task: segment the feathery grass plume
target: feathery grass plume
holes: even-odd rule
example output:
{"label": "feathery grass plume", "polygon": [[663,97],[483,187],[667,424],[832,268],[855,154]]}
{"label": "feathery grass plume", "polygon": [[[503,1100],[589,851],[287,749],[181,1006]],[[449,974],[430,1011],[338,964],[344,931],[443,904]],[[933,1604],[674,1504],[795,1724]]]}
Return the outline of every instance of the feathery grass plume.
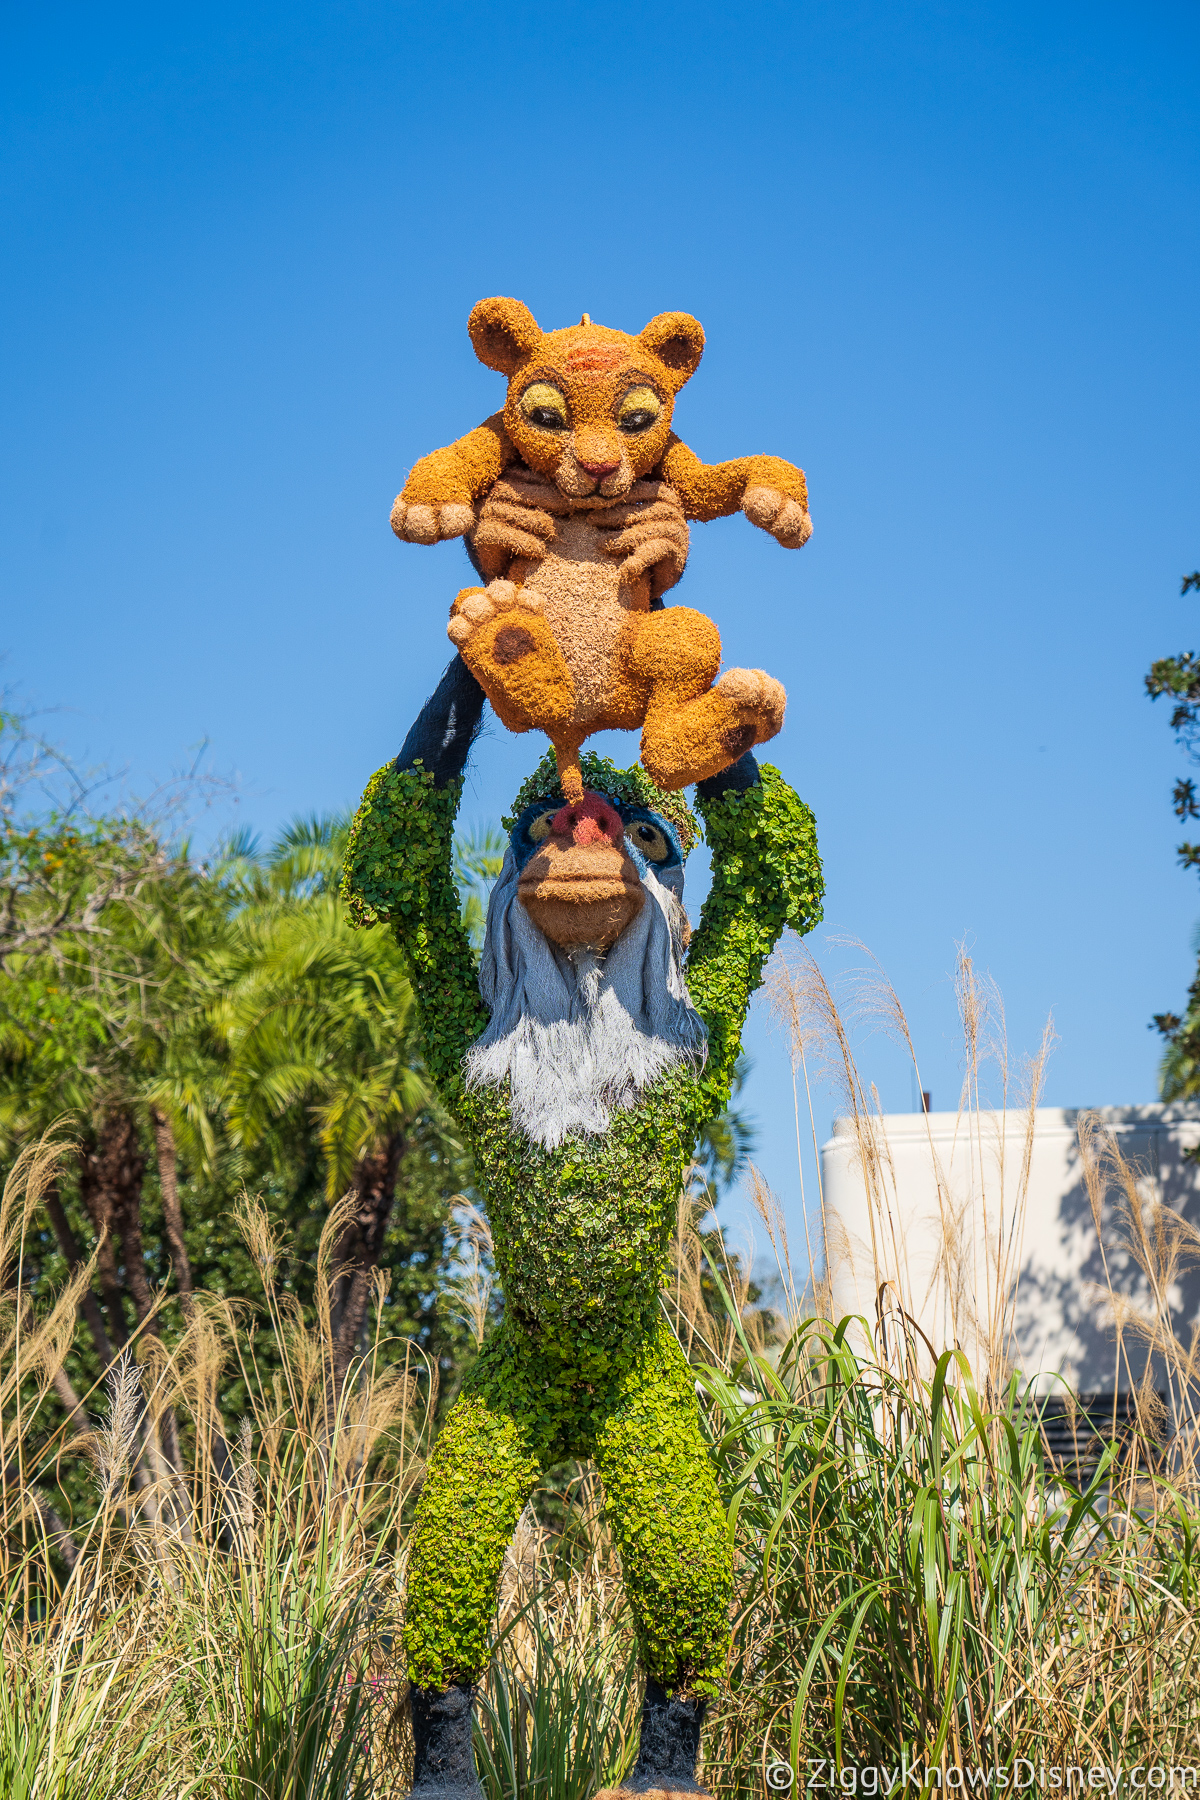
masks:
{"label": "feathery grass plume", "polygon": [[801,1317],[801,1300],[796,1287],[782,1206],[756,1166],[751,1163],[746,1174],[751,1202],[767,1233],[785,1306],[785,1321],[789,1333],[795,1329]]}
{"label": "feathery grass plume", "polygon": [[266,1208],[260,1199],[243,1189],[234,1208],[234,1222],[266,1287],[272,1284],[280,1261],[280,1247]]}
{"label": "feathery grass plume", "polygon": [[52,1130],[16,1157],[0,1197],[0,1581],[6,1577],[10,1548],[23,1572],[22,1585],[28,1605],[30,1594],[29,1567],[21,1561],[23,1553],[37,1554],[49,1564],[59,1557],[71,1572],[77,1560],[77,1545],[50,1494],[57,1443],[36,1443],[36,1425],[51,1387],[66,1410],[68,1423],[78,1428],[77,1445],[86,1449],[88,1437],[78,1400],[62,1366],[74,1334],[78,1302],[93,1273],[93,1262],[82,1265],[39,1312],[32,1304],[22,1278],[27,1236],[71,1146]]}
{"label": "feathery grass plume", "polygon": [[251,1554],[255,1521],[255,1501],[257,1489],[252,1453],[253,1433],[250,1417],[243,1417],[239,1426],[238,1445],[234,1475],[237,1527],[233,1554],[243,1561]]}
{"label": "feathery grass plume", "polygon": [[108,1420],[95,1437],[98,1482],[102,1502],[108,1506],[124,1492],[124,1481],[129,1469],[143,1405],[140,1374],[131,1350],[127,1349],[120,1355],[106,1379],[109,1396]]}
{"label": "feathery grass plume", "polygon": [[79,1267],[41,1315],[34,1315],[19,1275],[24,1265],[27,1236],[72,1145],[51,1131],[17,1156],[0,1192],[0,1434],[10,1405],[17,1400],[23,1386],[32,1376],[35,1385],[32,1397],[22,1395],[19,1404],[37,1411],[58,1374],[73,1339],[78,1301],[94,1271],[94,1260]]}
{"label": "feathery grass plume", "polygon": [[462,1194],[453,1200],[459,1236],[449,1287],[455,1301],[456,1313],[469,1328],[477,1346],[481,1346],[490,1315],[494,1280],[494,1252],[490,1228],[484,1214]]}

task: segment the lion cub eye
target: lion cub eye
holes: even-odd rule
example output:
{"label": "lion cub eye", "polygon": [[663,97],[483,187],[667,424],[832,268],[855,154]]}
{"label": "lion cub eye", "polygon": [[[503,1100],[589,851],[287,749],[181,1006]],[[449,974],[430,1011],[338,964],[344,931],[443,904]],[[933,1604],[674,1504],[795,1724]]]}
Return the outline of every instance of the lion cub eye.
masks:
{"label": "lion cub eye", "polygon": [[638,847],[649,860],[656,862],[664,861],[669,854],[670,846],[663,832],[647,822],[642,821],[635,824],[632,831],[632,836]]}
{"label": "lion cub eye", "polygon": [[520,409],[524,417],[538,428],[557,431],[566,429],[568,421],[565,401],[560,391],[547,382],[534,382],[521,396]]}
{"label": "lion cub eye", "polygon": [[551,808],[535,818],[528,828],[527,836],[535,843],[544,841],[550,834],[553,819],[556,815],[558,808]]}
{"label": "lion cub eye", "polygon": [[636,433],[644,431],[657,422],[662,410],[662,404],[657,394],[650,387],[638,387],[629,391],[621,401],[617,417],[618,426],[623,432]]}

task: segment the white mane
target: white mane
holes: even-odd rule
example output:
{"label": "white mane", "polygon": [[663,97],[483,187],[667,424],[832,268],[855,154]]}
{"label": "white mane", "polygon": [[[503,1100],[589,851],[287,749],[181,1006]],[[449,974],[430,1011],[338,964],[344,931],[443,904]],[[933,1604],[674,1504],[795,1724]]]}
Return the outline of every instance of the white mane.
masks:
{"label": "white mane", "polygon": [[533,923],[517,896],[518,875],[510,848],[490,900],[479,983],[491,1020],[466,1057],[467,1086],[497,1085],[510,1078],[513,1123],[525,1136],[551,1150],[572,1134],[604,1134],[614,1111],[634,1105],[639,1092],[667,1068],[683,1063],[699,1071],[707,1055],[707,1029],[689,1001],[682,961],[684,915],[679,901],[649,868],[643,876],[645,904],[606,953],[583,946],[567,951],[552,943]]}

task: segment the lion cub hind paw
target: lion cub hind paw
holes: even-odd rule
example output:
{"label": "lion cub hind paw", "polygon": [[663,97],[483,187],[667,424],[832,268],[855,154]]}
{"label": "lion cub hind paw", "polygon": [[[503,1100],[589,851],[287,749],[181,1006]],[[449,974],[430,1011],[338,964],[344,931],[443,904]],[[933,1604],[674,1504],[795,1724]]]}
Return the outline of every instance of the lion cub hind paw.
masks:
{"label": "lion cub hind paw", "polygon": [[575,703],[574,685],[563,655],[542,612],[539,598],[508,580],[498,579],[485,588],[463,589],[456,598],[447,632],[504,724],[512,731],[540,729],[553,736],[572,715]]}
{"label": "lion cub hind paw", "polygon": [[660,706],[649,712],[642,736],[642,764],[653,781],[668,791],[713,777],[738,760],[747,750],[776,736],[783,723],[786,696],[782,684],[761,670],[733,669],[724,674],[710,691],[680,704]]}
{"label": "lion cub hind paw", "polygon": [[453,603],[448,635],[461,650],[483,625],[501,613],[516,610],[531,613],[541,612],[542,602],[537,595],[506,579],[496,579],[485,588],[474,587],[461,590]]}
{"label": "lion cub hind paw", "polygon": [[714,694],[730,702],[746,715],[746,725],[753,724],[757,733],[751,743],[763,743],[777,735],[783,726],[786,706],[786,692],[780,681],[761,670],[732,669],[722,675],[713,690]]}
{"label": "lion cub hind paw", "polygon": [[428,545],[463,535],[475,525],[475,514],[472,506],[461,503],[449,503],[436,507],[420,504],[407,504],[400,495],[395,501],[391,515],[391,526],[396,535],[405,541]]}

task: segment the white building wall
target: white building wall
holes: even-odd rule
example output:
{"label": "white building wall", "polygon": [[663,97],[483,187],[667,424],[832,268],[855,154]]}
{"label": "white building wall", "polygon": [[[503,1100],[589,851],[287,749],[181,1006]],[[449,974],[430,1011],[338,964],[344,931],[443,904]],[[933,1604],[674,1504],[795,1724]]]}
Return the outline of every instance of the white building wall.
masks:
{"label": "white building wall", "polygon": [[[854,1123],[839,1119],[821,1157],[833,1318],[860,1313],[874,1324],[880,1283],[911,1312],[938,1352],[957,1341],[976,1359],[982,1342],[972,1317],[985,1324],[997,1311],[999,1245],[1017,1282],[1009,1360],[1042,1387],[1058,1387],[1049,1377],[1062,1374],[1078,1392],[1126,1390],[1144,1373],[1145,1353],[1127,1331],[1119,1368],[1106,1279],[1145,1312],[1148,1290],[1122,1240],[1115,1191],[1110,1184],[1098,1237],[1081,1167],[1077,1110],[1042,1108],[1036,1113],[1024,1207],[1020,1206],[1027,1114],[890,1114],[874,1121],[878,1155],[866,1157],[875,1172],[866,1181]],[[1200,1142],[1200,1106],[1191,1103],[1098,1109],[1096,1115],[1141,1173],[1140,1194],[1163,1202],[1200,1227],[1200,1168],[1182,1153]],[[1176,1330],[1185,1340],[1200,1317],[1200,1268],[1194,1267],[1177,1281],[1171,1295]]]}

